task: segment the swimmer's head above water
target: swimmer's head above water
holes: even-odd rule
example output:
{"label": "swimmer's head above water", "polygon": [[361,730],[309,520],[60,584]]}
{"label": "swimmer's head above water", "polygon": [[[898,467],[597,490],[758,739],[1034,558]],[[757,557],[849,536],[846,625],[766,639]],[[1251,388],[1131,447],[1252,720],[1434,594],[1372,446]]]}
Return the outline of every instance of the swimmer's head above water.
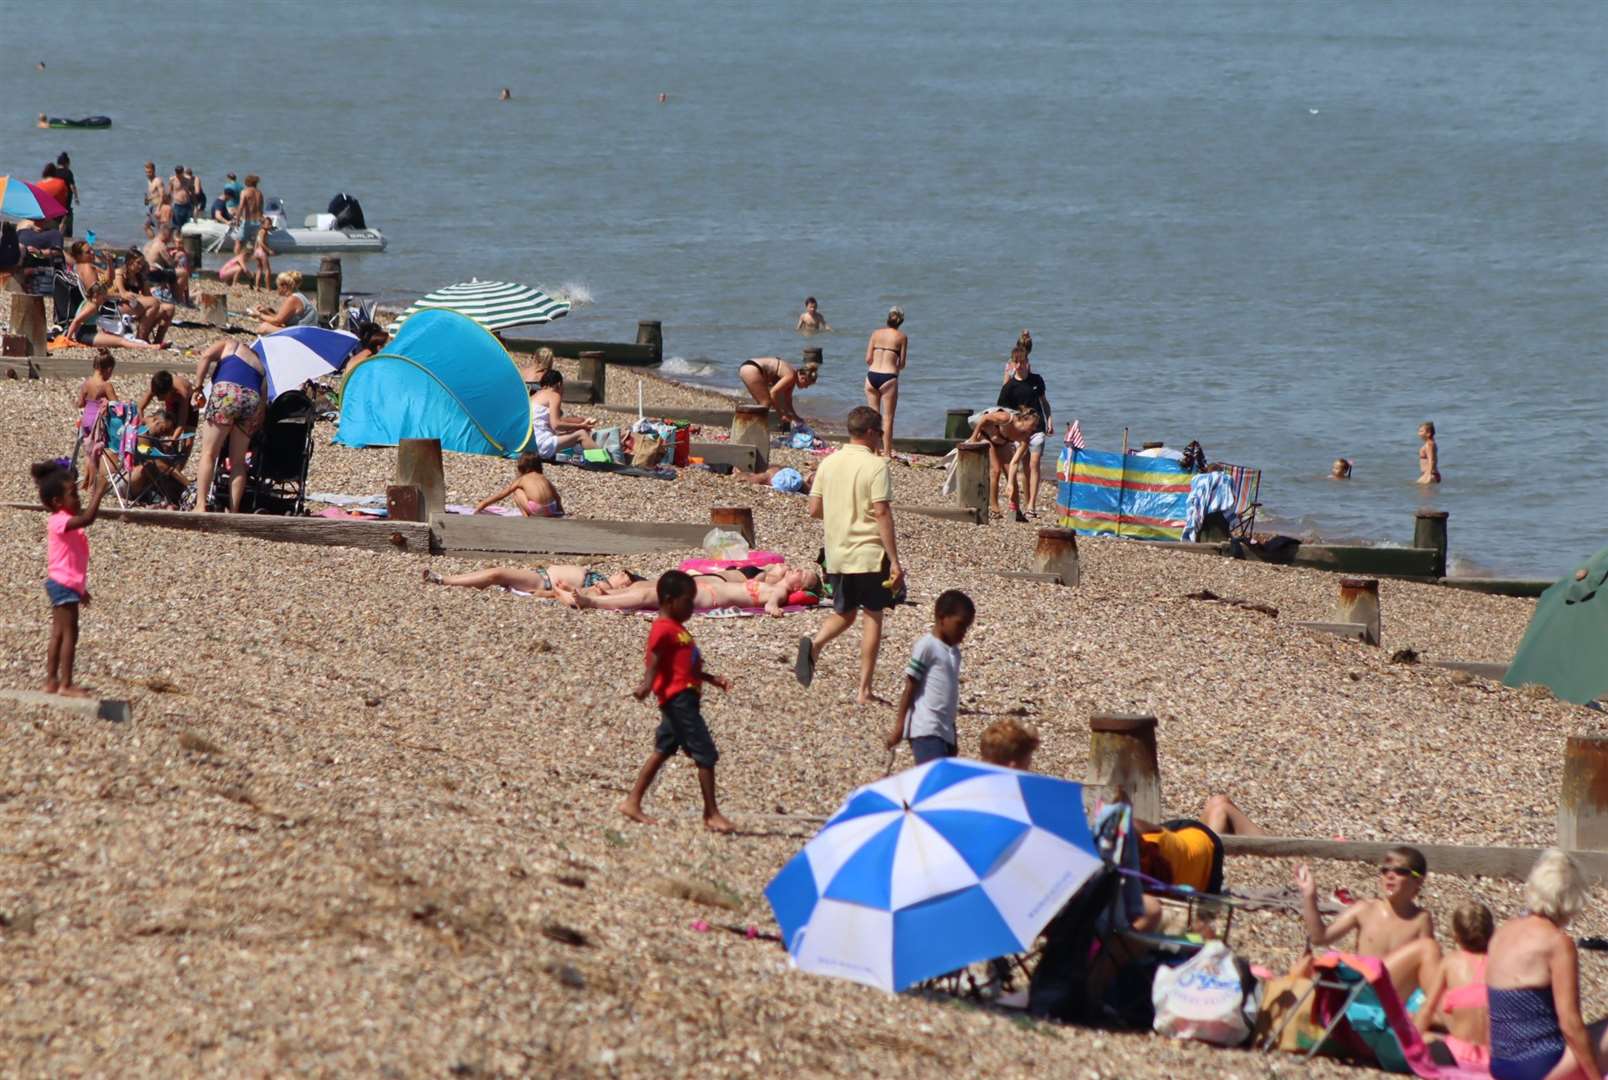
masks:
{"label": "swimmer's head above water", "polygon": [[1341,458],[1337,458],[1334,462],[1331,469],[1331,477],[1337,479],[1350,479],[1352,474],[1352,463],[1350,459]]}

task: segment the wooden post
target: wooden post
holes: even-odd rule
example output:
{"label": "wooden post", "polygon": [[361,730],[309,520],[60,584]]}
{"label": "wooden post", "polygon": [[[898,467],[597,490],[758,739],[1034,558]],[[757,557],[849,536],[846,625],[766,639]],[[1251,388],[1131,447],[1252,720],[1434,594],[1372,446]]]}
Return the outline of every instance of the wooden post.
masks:
{"label": "wooden post", "polygon": [[48,330],[43,297],[20,293],[9,293],[9,319],[10,333],[27,338],[29,351],[25,355],[43,357],[47,355],[46,347]]}
{"label": "wooden post", "polygon": [[221,327],[227,325],[228,318],[227,307],[227,295],[219,293],[209,293],[199,295],[200,307],[203,321],[212,326]]}
{"label": "wooden post", "polygon": [[1566,850],[1608,850],[1608,738],[1589,735],[1571,735],[1567,737],[1558,815],[1558,846]]}
{"label": "wooden post", "polygon": [[321,260],[317,284],[317,311],[322,319],[328,320],[338,313],[343,284],[342,261],[338,256],[326,256]]}
{"label": "wooden post", "polygon": [[768,467],[768,452],[770,448],[769,423],[769,408],[757,405],[739,405],[734,408],[731,431],[731,441],[754,446],[756,451],[756,469],[762,470]]}
{"label": "wooden post", "polygon": [[813,364],[818,366],[823,363],[823,349],[818,347],[806,347],[802,349],[802,363],[806,365]]}
{"label": "wooden post", "polygon": [[204,247],[203,238],[197,234],[186,234],[180,233],[183,248],[188,258],[192,277],[203,268],[203,255]]}
{"label": "wooden post", "polygon": [[398,442],[396,467],[393,483],[400,485],[417,485],[423,493],[426,515],[445,511],[445,487],[441,445],[439,439],[403,439]]}
{"label": "wooden post", "polygon": [[592,390],[591,403],[602,403],[606,398],[606,365],[603,351],[582,351],[579,357],[578,380],[590,383]]}
{"label": "wooden post", "polygon": [[946,410],[944,434],[946,439],[963,440],[970,435],[972,427],[969,419],[972,414],[972,410],[963,408]]}
{"label": "wooden post", "polygon": [[386,490],[386,502],[389,521],[427,521],[429,514],[424,498],[423,492],[419,484],[390,484]]}
{"label": "wooden post", "polygon": [[1376,646],[1381,644],[1381,612],[1379,598],[1379,583],[1378,579],[1354,578],[1341,578],[1339,582],[1339,596],[1333,622],[1359,624],[1365,627],[1362,640],[1366,643]]}
{"label": "wooden post", "polygon": [[1037,531],[1037,537],[1033,560],[1034,572],[1056,574],[1064,586],[1077,586],[1080,582],[1080,564],[1075,530],[1059,528],[1042,528]]}
{"label": "wooden post", "polygon": [[1436,563],[1435,577],[1442,577],[1446,576],[1448,544],[1448,512],[1431,510],[1418,510],[1415,515],[1414,547],[1432,549],[1438,552]]}
{"label": "wooden post", "polygon": [[957,458],[956,471],[956,501],[961,506],[986,511],[988,507],[989,485],[989,461],[987,444],[968,445],[962,444],[956,447]]}
{"label": "wooden post", "polygon": [[752,509],[748,507],[710,507],[710,525],[723,527],[740,532],[751,549],[757,544]]}
{"label": "wooden post", "polygon": [[1153,823],[1161,821],[1162,805],[1156,738],[1156,717],[1148,715],[1098,714],[1090,718],[1089,773],[1091,781],[1122,790],[1137,816]]}
{"label": "wooden post", "polygon": [[658,320],[639,320],[636,344],[651,346],[654,352],[654,363],[662,362],[663,352],[662,326]]}

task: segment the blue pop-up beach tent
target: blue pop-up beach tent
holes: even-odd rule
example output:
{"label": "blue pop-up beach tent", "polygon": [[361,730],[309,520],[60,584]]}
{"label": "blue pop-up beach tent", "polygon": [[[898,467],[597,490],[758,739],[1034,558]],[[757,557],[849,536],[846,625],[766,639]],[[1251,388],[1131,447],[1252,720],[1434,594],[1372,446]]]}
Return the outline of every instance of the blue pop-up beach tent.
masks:
{"label": "blue pop-up beach tent", "polygon": [[343,386],[339,430],[334,441],[351,447],[390,446],[405,438],[436,438],[447,451],[512,456],[524,450],[531,437],[530,403],[521,374],[502,344],[474,320],[452,311],[429,310],[410,317],[384,352],[352,368]]}

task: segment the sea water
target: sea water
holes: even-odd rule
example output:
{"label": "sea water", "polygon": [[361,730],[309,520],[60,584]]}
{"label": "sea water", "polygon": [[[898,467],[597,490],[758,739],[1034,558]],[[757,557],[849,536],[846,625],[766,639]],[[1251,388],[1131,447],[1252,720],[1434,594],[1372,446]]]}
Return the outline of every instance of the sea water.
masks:
{"label": "sea water", "polygon": [[[585,300],[553,335],[631,340],[638,318],[659,318],[679,376],[734,387],[742,358],[825,349],[824,379],[799,399],[806,411],[837,412],[860,399],[866,337],[895,302],[906,308],[911,367],[900,381],[899,432],[938,434],[945,409],[990,404],[1016,333],[1031,327],[1059,426],[1077,417],[1091,448],[1199,439],[1210,457],[1264,468],[1265,523],[1305,535],[1408,542],[1415,508],[1447,509],[1457,564],[1506,574],[1557,575],[1602,545],[1605,292],[1608,282],[1608,4],[1363,0],[1342,4],[1024,0],[977,4],[474,3],[184,3],[128,11],[72,1],[6,32],[8,63],[0,67],[0,171],[26,176],[68,149],[83,197],[78,221],[108,237],[137,234],[144,160],[193,166],[216,195],[228,170],[257,172],[298,221],[341,190],[356,194],[391,244],[386,255],[345,257],[347,284],[398,298],[474,276],[546,284]],[[1416,486],[1417,425],[1436,421],[1444,484]],[[113,116],[110,131],[35,131],[36,113]],[[805,295],[815,295],[835,331],[806,342],[791,329]],[[1325,478],[1338,456],[1356,461],[1351,482]]]}

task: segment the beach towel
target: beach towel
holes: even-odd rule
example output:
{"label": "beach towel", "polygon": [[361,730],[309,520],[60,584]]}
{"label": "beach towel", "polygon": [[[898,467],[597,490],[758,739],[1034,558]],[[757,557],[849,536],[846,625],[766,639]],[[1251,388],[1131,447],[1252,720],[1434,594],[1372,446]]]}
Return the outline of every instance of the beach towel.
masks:
{"label": "beach towel", "polygon": [[1181,538],[1184,542],[1193,542],[1207,516],[1212,513],[1222,513],[1230,530],[1235,527],[1237,511],[1237,494],[1230,474],[1222,471],[1198,473],[1193,477],[1186,503],[1186,516]]}

